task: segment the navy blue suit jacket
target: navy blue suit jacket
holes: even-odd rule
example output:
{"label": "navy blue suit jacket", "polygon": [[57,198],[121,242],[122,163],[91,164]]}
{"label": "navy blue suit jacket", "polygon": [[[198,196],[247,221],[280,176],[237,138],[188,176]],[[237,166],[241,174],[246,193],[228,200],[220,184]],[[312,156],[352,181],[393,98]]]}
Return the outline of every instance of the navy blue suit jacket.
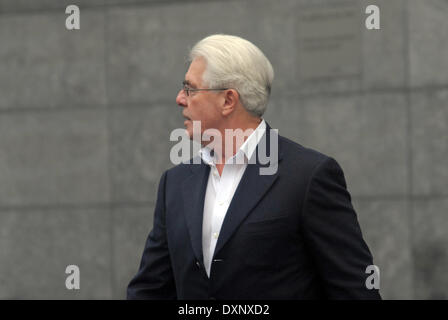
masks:
{"label": "navy blue suit jacket", "polygon": [[[372,256],[363,238],[346,184],[342,169],[334,159],[318,152],[304,147],[278,135],[278,171],[272,175],[260,175],[259,170],[262,165],[258,159],[255,164],[248,165],[226,214],[218,240],[212,262],[210,278],[208,278],[203,264],[202,245],[202,227],[204,199],[210,167],[205,164],[181,164],[165,172],[160,180],[152,230],[148,236],[138,272],[128,285],[127,294],[128,299],[380,299],[379,290],[366,288],[365,282],[369,274],[365,273],[366,267],[373,264]],[[274,133],[268,125],[265,139],[270,153],[269,135]]]}

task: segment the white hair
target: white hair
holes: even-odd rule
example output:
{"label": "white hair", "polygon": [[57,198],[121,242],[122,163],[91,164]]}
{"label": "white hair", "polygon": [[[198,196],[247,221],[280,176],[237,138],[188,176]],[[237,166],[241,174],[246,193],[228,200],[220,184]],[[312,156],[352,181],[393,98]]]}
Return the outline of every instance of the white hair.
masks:
{"label": "white hair", "polygon": [[264,113],[267,107],[274,75],[272,65],[260,49],[250,42],[242,38],[235,36],[220,34],[211,35],[199,41],[191,50],[189,56],[190,62],[197,58],[203,57],[207,64],[206,69],[203,75],[203,82],[210,88],[234,88],[239,94],[240,100],[245,109],[254,116],[261,117]]}

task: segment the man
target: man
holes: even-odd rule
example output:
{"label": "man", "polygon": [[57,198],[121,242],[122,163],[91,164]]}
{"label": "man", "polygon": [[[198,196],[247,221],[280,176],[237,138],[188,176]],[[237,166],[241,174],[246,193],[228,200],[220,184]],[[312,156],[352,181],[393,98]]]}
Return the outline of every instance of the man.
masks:
{"label": "man", "polygon": [[[184,86],[176,98],[185,118],[184,124],[191,139],[195,136],[194,121],[201,121],[200,141],[204,146],[192,163],[183,163],[165,172],[160,181],[154,217],[154,226],[147,239],[138,273],[130,282],[127,293],[128,299],[367,299],[380,299],[379,290],[366,288],[366,267],[373,264],[371,255],[362,235],[341,168],[335,160],[316,151],[304,147],[276,134],[262,118],[267,106],[274,74],[271,64],[260,50],[251,43],[238,37],[225,35],[212,35],[198,42],[190,52],[190,65],[185,77]],[[253,132],[245,139],[228,139],[228,129]],[[276,169],[268,174],[261,173],[265,163],[260,160],[267,155],[276,155],[269,165]],[[216,135],[206,135],[207,130],[213,131]]]}

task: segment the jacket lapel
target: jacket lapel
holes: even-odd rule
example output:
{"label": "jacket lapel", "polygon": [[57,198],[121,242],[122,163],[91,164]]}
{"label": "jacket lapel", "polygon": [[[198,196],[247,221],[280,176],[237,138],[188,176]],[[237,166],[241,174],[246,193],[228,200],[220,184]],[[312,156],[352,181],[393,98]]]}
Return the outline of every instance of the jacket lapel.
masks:
{"label": "jacket lapel", "polygon": [[193,249],[197,259],[202,263],[203,259],[202,244],[202,234],[203,214],[204,202],[210,167],[201,160],[201,164],[190,164],[189,166],[193,173],[182,183],[182,193],[186,220],[189,231]]}
{"label": "jacket lapel", "polygon": [[[266,193],[278,177],[278,169],[273,175],[260,175],[260,168],[269,166],[269,164],[265,166],[261,163],[258,154],[260,143],[256,149],[253,156],[256,157],[256,162],[251,164],[251,160],[249,163],[232,199],[223,222],[214,255],[217,255],[233,234],[238,227],[250,212],[258,203]],[[265,139],[267,153],[270,154],[271,147],[270,146],[270,135],[277,135],[278,149],[278,163],[281,159],[282,154],[280,147],[280,142],[278,138],[278,133],[269,131],[271,128],[267,125],[265,134],[262,139]]]}

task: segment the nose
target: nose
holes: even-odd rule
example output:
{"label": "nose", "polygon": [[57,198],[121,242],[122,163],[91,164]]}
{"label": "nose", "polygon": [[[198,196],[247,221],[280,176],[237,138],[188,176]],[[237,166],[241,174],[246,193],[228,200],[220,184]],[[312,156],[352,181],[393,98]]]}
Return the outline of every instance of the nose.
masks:
{"label": "nose", "polygon": [[186,107],[187,105],[187,101],[185,93],[183,89],[181,89],[178,93],[177,97],[176,98],[176,102],[178,105],[182,107]]}

